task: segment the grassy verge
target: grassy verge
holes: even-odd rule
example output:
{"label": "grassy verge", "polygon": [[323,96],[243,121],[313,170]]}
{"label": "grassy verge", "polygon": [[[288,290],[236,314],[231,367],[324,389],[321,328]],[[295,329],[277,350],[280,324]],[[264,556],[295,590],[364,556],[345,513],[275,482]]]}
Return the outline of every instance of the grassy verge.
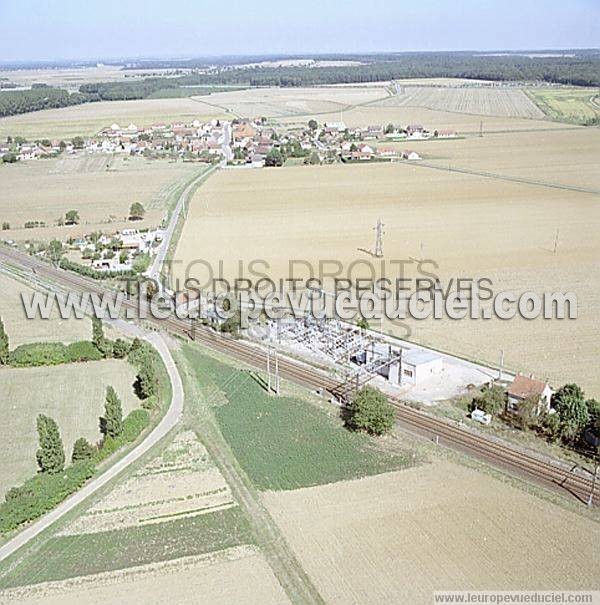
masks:
{"label": "grassy verge", "polygon": [[186,556],[203,554],[253,542],[252,532],[245,516],[236,507],[193,517],[99,533],[55,537],[45,542],[34,555],[24,559],[0,579],[0,589],[68,578],[132,567],[138,565],[175,559]]}
{"label": "grassy verge", "polygon": [[338,418],[337,410],[317,407],[298,394],[276,398],[269,395],[254,377],[253,373],[228,366],[204,354],[191,345],[184,345],[183,352],[194,370],[199,387],[208,399],[217,404],[214,413],[221,431],[240,465],[258,489],[291,489],[357,478],[407,467],[413,458],[396,447],[390,447],[390,441],[377,441],[363,434],[348,432]]}
{"label": "grassy verge", "polygon": [[555,89],[541,89],[527,90],[526,93],[533,102],[552,120],[562,122],[583,125],[593,125],[600,124],[600,108],[591,101],[598,98],[598,90],[592,89],[564,88]]}

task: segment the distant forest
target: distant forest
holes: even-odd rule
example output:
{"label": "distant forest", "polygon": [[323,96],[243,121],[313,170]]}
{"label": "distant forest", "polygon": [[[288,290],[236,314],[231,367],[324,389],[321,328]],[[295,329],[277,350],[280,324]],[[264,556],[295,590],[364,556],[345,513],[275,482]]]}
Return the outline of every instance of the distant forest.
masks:
{"label": "distant forest", "polygon": [[346,83],[358,83],[406,78],[429,78],[450,77],[499,81],[542,82],[581,86],[600,86],[600,52],[595,50],[565,51],[554,56],[528,56],[514,53],[491,55],[467,53],[411,53],[376,55],[327,55],[313,58],[317,60],[347,60],[360,61],[361,65],[261,67],[244,68],[235,66],[245,62],[257,62],[275,58],[271,57],[229,57],[220,59],[189,61],[155,61],[129,65],[125,70],[135,69],[141,67],[153,69],[192,69],[198,71],[175,77],[156,77],[126,81],[85,84],[75,93],[39,86],[30,90],[0,91],[0,117],[42,109],[98,101],[173,97],[206,94],[217,91],[223,86],[230,87],[269,86],[294,87]]}

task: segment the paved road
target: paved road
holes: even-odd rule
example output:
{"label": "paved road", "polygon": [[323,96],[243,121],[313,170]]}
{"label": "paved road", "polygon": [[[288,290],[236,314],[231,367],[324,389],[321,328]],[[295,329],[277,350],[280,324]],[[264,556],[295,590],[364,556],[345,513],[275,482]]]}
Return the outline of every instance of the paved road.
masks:
{"label": "paved road", "polygon": [[159,333],[143,333],[143,337],[151,343],[158,351],[166,367],[172,386],[172,400],[168,411],[160,422],[142,442],[102,474],[90,482],[54,509],[27,527],[12,539],[0,548],[0,561],[8,557],[35,537],[115,477],[131,464],[138,459],[167,434],[179,421],[183,412],[184,393],[181,379],[165,340]]}
{"label": "paved road", "polygon": [[166,231],[162,241],[159,247],[156,255],[146,275],[151,278],[158,281],[161,269],[166,257],[170,243],[177,225],[180,215],[188,199],[198,183],[212,173],[220,164],[214,165],[206,171],[199,175],[191,181],[181,194],[173,211]]}

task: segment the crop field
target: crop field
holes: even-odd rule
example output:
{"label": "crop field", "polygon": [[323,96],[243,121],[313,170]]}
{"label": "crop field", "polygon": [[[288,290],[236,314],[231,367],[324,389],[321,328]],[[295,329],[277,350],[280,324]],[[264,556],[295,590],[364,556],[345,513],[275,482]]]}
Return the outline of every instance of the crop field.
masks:
{"label": "crop field", "polygon": [[354,106],[372,102],[385,97],[389,94],[385,86],[362,87],[358,86],[348,87],[338,87],[332,86],[313,88],[261,88],[239,91],[215,93],[210,96],[209,102],[229,109],[234,113],[243,117],[269,117],[276,118],[288,116],[314,114],[333,114],[330,121],[340,121],[340,111],[344,111]]}
{"label": "crop field", "polygon": [[222,433],[232,449],[239,463],[259,489],[288,489],[348,479],[405,467],[414,462],[408,454],[376,445],[363,434],[351,433],[343,428],[335,409],[325,411],[296,397],[281,397],[274,401],[248,372],[226,366],[200,353],[192,347],[186,346],[184,352],[194,367],[199,385],[210,392],[213,400],[220,402],[215,409],[215,414]]}
{"label": "crop field", "polygon": [[203,602],[213,605],[230,605],[234,603],[259,603],[263,605],[281,605],[289,601],[265,560],[254,547],[244,546],[206,555],[185,557],[173,561],[147,565],[121,571],[97,574],[65,581],[49,582],[0,592],[0,603],[6,604],[27,603],[31,605],[95,605],[100,602],[125,605],[132,602],[159,603],[171,602],[183,605],[195,605],[201,593]]}
{"label": "crop field", "polygon": [[[567,124],[554,123],[547,120],[509,117],[487,116],[429,109],[420,107],[403,107],[387,105],[370,104],[344,110],[342,116],[344,122],[350,129],[371,124],[378,124],[383,125],[391,123],[404,126],[411,124],[421,124],[430,131],[448,129],[452,129],[461,134],[478,134],[482,121],[484,133],[515,131],[530,131],[569,128]],[[336,121],[340,119],[339,111],[332,114],[316,114],[297,117],[292,116],[279,118],[279,122],[292,125],[305,125],[309,119],[314,118],[320,123],[326,122],[328,118]]]}
{"label": "crop field", "polygon": [[400,93],[375,104],[381,106],[422,107],[434,110],[491,116],[544,119],[544,114],[521,89],[504,87],[469,87],[459,88],[447,86],[443,87],[424,86],[424,87],[399,85]]}
{"label": "crop field", "polygon": [[594,128],[572,127],[571,128],[538,132],[533,135],[529,132],[499,133],[487,133],[482,137],[471,137],[466,140],[457,139],[413,140],[394,143],[381,143],[382,148],[413,149],[423,156],[428,163],[444,168],[464,169],[482,173],[517,178],[527,182],[578,188],[600,192],[600,172],[597,168],[597,159],[600,155],[600,138]]}
{"label": "crop field", "polygon": [[[357,249],[374,246],[373,228],[380,217],[385,225],[384,247],[388,276],[398,277],[388,261],[406,259],[406,277],[418,278],[417,259],[431,259],[424,269],[435,273],[446,286],[453,277],[486,277],[492,280],[494,293],[505,291],[524,292],[575,291],[579,302],[577,320],[442,320],[412,321],[383,327],[424,344],[495,365],[503,348],[507,367],[550,379],[554,383],[577,381],[592,395],[600,395],[600,378],[596,370],[600,349],[595,334],[600,303],[600,276],[595,268],[600,251],[600,208],[597,194],[519,182],[401,162],[358,166],[301,167],[258,171],[224,171],[215,175],[195,194],[175,257],[184,262],[177,270],[177,277],[198,276],[203,283],[207,274],[185,265],[198,257],[215,264],[222,259],[225,277],[238,277],[237,262],[261,258],[268,263],[266,271],[272,279],[290,278],[289,260],[308,260],[317,272],[319,260],[335,259],[347,267],[357,259],[364,265],[353,269],[352,277],[371,277],[371,272],[364,264],[370,257]],[[555,179],[554,168],[560,179],[577,174],[575,164],[561,174],[561,165],[551,165],[552,154],[539,156],[523,147],[523,153],[511,156],[515,166],[536,164],[538,178]],[[504,135],[488,150],[486,170],[494,170],[497,155],[509,175],[511,155],[496,150],[510,144],[510,135]],[[586,164],[579,158],[586,184],[593,184],[593,143],[588,140],[589,152]],[[423,142],[445,154],[447,145],[471,144],[471,139],[463,141]],[[293,277],[310,277],[296,265]],[[552,252],[557,228],[560,236],[556,254]],[[374,275],[382,275],[378,264]]]}
{"label": "crop field", "polygon": [[[2,233],[3,238],[16,240],[76,237],[96,230],[113,231],[133,226],[126,220],[131,203],[140,201],[146,209],[145,219],[135,222],[135,228],[157,226],[164,216],[173,189],[203,168],[193,164],[160,160],[149,160],[139,157],[94,157],[82,156],[23,162],[0,166],[0,178],[3,194],[0,204],[0,220],[9,222],[11,229]],[[78,225],[59,227],[55,226],[58,219],[71,209],[79,211],[80,221]],[[28,221],[43,221],[48,225],[44,228],[24,229],[24,223]]]}
{"label": "crop field", "polygon": [[534,103],[551,119],[559,121],[580,124],[592,123],[600,121],[600,90],[591,88],[565,88],[561,87],[548,89],[542,88],[528,90],[528,94]]}
{"label": "crop field", "polygon": [[0,300],[0,314],[10,341],[11,350],[22,344],[36,342],[52,342],[59,341],[66,344],[79,340],[91,340],[91,322],[87,318],[79,320],[72,318],[68,320],[61,319],[58,310],[54,309],[50,319],[46,320],[28,320],[23,309],[21,294],[31,297],[34,290],[0,272],[0,289],[2,293]]}
{"label": "crop field", "polygon": [[[202,445],[191,430],[176,435],[165,448],[92,501],[80,515],[74,517],[55,534],[43,542],[28,556],[0,571],[0,589],[116,571],[183,558],[215,553],[254,542],[248,521],[233,499],[230,489]],[[54,561],[46,566],[42,561]]]}
{"label": "crop field", "polygon": [[106,386],[112,384],[123,403],[124,416],[140,404],[134,393],[135,369],[125,361],[115,360],[103,360],[85,363],[29,368],[5,368],[0,371],[0,379],[2,383],[2,397],[0,401],[0,409],[5,419],[0,425],[0,439],[4,452],[0,466],[0,492],[1,496],[10,488],[35,474],[37,469],[36,458],[38,439],[36,428],[36,416],[41,413],[55,418],[61,432],[66,456],[70,459],[73,444],[77,438],[84,437],[93,443],[100,439],[98,419],[103,414]]}
{"label": "crop field", "polygon": [[158,122],[169,123],[175,121],[191,122],[196,119],[203,121],[226,116],[224,111],[198,99],[181,98],[153,99],[97,102],[63,108],[53,109],[0,118],[0,140],[5,140],[7,136],[21,136],[32,139],[51,138],[68,139],[75,136],[92,136],[104,128],[116,122],[125,127],[131,123],[135,123],[139,127],[151,125]]}
{"label": "crop field", "polygon": [[17,586],[24,586],[41,582],[55,581],[118,570],[191,556],[221,551],[238,545],[252,543],[250,526],[238,507],[182,519],[176,517],[169,521],[89,534],[57,536],[45,542],[35,554],[26,558],[0,578],[0,590]]}
{"label": "crop field", "polygon": [[193,432],[188,431],[179,434],[159,456],[140,469],[90,508],[62,531],[62,535],[90,534],[160,522],[171,517],[186,518],[232,507],[235,503],[230,490],[224,479]]}
{"label": "crop field", "polygon": [[530,590],[541,587],[547,590],[592,590],[597,588],[600,529],[596,523],[536,498],[472,469],[441,461],[423,467],[346,482],[286,492],[266,492],[264,502],[326,603],[392,603],[402,594],[402,602],[431,603],[434,590]]}

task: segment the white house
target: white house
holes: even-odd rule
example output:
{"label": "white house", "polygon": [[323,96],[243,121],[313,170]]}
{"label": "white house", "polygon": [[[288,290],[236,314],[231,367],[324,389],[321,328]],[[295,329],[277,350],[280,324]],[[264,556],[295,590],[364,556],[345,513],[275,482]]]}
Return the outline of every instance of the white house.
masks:
{"label": "white house", "polygon": [[538,402],[538,408],[537,413],[549,410],[553,391],[547,382],[540,381],[531,376],[528,377],[518,373],[507,391],[508,399],[507,407],[508,411],[518,412],[519,406],[522,402],[531,398],[536,398]]}

